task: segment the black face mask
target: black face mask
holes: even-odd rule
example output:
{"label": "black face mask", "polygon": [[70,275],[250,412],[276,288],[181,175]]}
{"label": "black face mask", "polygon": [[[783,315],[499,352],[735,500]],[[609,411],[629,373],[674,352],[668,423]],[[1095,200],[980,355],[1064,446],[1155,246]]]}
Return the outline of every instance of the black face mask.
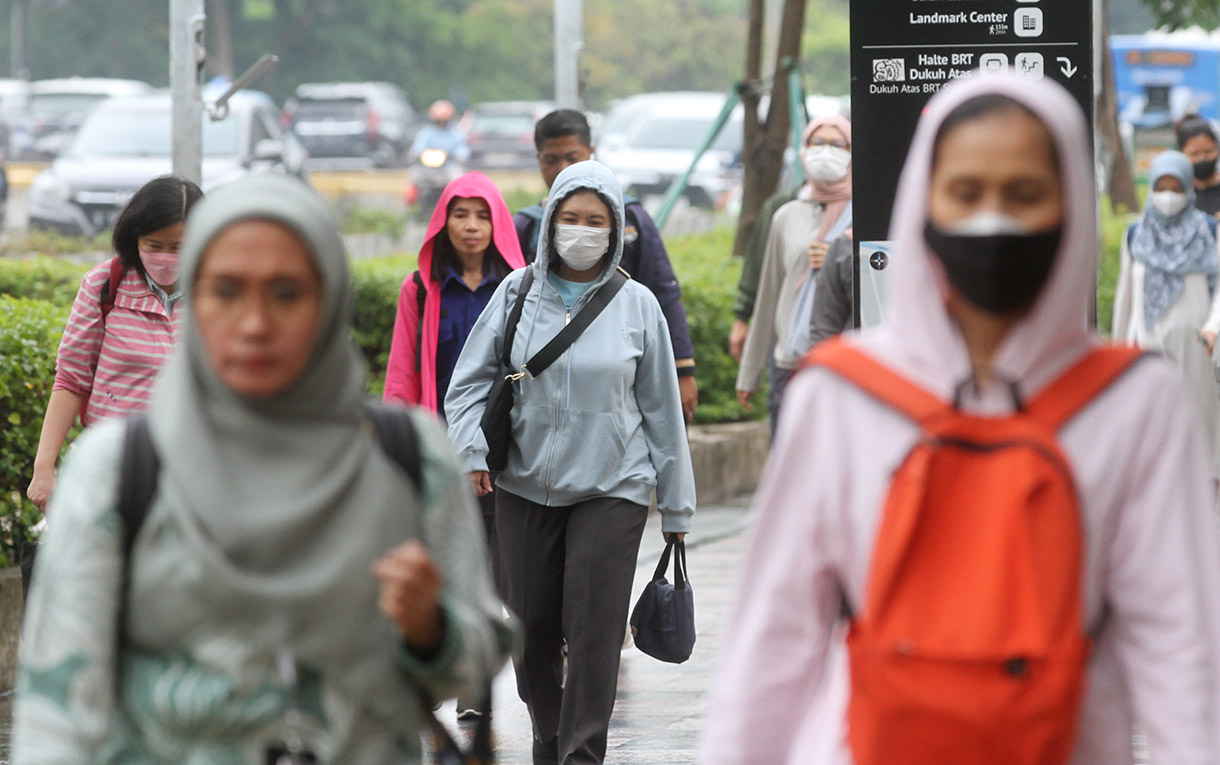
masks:
{"label": "black face mask", "polygon": [[1001,315],[1013,313],[1032,304],[1049,278],[1062,235],[1062,227],[1032,234],[970,235],[951,234],[929,222],[925,226],[925,240],[942,265],[950,284],[970,303],[987,312]]}
{"label": "black face mask", "polygon": [[1196,179],[1200,181],[1206,181],[1212,179],[1216,173],[1217,163],[1217,159],[1203,160],[1193,164],[1193,172]]}

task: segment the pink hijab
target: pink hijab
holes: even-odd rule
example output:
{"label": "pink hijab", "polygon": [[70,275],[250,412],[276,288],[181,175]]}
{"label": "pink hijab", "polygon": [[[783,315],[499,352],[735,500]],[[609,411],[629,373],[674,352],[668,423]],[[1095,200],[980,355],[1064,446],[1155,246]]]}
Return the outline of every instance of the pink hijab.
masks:
{"label": "pink hijab", "polygon": [[1051,275],[1029,313],[1009,330],[992,363],[996,376],[1019,383],[1025,395],[1032,396],[1092,345],[1087,319],[1096,265],[1096,191],[1088,129],[1079,106],[1063,87],[1050,80],[1032,81],[1009,73],[964,79],[947,87],[930,100],[917,129],[899,184],[890,233],[894,251],[888,311],[883,324],[875,333],[866,333],[862,338],[890,363],[948,399],[956,385],[972,375],[967,348],[946,308],[942,272],[924,241],[933,148],[941,124],[955,108],[976,97],[997,93],[1017,101],[1037,117],[1052,136],[1059,159],[1065,209],[1062,241]]}
{"label": "pink hijab", "polygon": [[[490,209],[492,224],[492,241],[500,256],[511,269],[519,269],[525,265],[511,214],[498,188],[488,177],[476,170],[466,173],[449,183],[432,214],[418,260],[418,266],[427,291],[423,315],[424,327],[421,358],[435,361],[437,346],[437,329],[439,325],[441,306],[440,290],[432,276],[432,263],[435,239],[447,226],[449,202],[456,197],[484,199]],[[435,382],[421,386],[421,405],[432,411],[437,411]]]}
{"label": "pink hijab", "polygon": [[[807,180],[802,193],[817,202],[826,205],[826,210],[817,234],[817,240],[822,241],[842,214],[852,196],[852,180],[850,166],[848,172],[842,179],[829,183],[824,183],[811,179]],[[802,137],[802,146],[806,145],[815,131],[824,126],[836,128],[844,135],[850,147],[852,140],[851,122],[841,115],[830,115],[813,119],[806,127]]]}

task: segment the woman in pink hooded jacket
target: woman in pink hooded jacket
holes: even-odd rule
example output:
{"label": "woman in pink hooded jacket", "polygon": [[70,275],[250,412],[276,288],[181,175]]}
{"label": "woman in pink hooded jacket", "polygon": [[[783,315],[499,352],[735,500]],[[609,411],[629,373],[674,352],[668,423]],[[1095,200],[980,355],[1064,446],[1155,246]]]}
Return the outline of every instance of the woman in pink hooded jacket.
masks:
{"label": "woman in pink hooded jacket", "polygon": [[[888,312],[881,327],[845,340],[942,401],[979,416],[1009,415],[1018,399],[1027,401],[1099,343],[1086,326],[1096,266],[1096,190],[1086,125],[1070,95],[1053,83],[1001,75],[972,78],[947,88],[931,100],[918,128],[899,187],[891,233],[895,254]],[[1080,601],[1084,626],[1095,645],[1084,669],[1084,689],[1070,761],[1098,765],[1132,764],[1133,731],[1144,732],[1151,763],[1220,763],[1220,553],[1207,448],[1201,426],[1174,369],[1157,357],[1138,361],[1058,431],[1058,443],[1072,471],[1083,535]],[[870,563],[892,474],[922,435],[916,424],[826,368],[801,371],[789,388],[772,455],[754,503],[757,515],[713,689],[702,763],[810,763],[846,765],[855,761],[848,740],[847,708],[851,693],[844,603],[866,616]],[[1022,237],[1027,245],[1005,258],[952,259],[952,239],[982,239],[986,228],[994,242]],[[986,762],[1018,762],[1000,746]]]}
{"label": "woman in pink hooded jacket", "polygon": [[[504,277],[525,265],[511,215],[496,185],[480,172],[469,172],[449,183],[433,212],[418,259],[419,269],[402,283],[387,369],[384,398],[426,408],[444,420],[444,401],[455,363],[477,319]],[[480,501],[494,572],[498,569],[495,553],[494,504],[490,495]],[[474,705],[459,699],[459,713],[464,719],[474,716]]]}
{"label": "woman in pink hooded jacket", "polygon": [[419,269],[402,283],[387,370],[384,397],[386,401],[398,401],[423,407],[444,418],[443,403],[454,365],[472,326],[505,275],[525,265],[510,213],[497,187],[481,172],[469,172],[450,182],[433,212],[418,259]]}

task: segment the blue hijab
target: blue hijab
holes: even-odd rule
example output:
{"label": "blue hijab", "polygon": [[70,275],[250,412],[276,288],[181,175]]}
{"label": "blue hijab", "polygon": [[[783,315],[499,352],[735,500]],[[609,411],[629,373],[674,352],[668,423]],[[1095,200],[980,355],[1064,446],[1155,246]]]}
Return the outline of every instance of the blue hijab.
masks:
{"label": "blue hijab", "polygon": [[1166,151],[1157,156],[1150,167],[1149,178],[1153,189],[1160,178],[1170,176],[1178,179],[1189,198],[1186,207],[1175,216],[1166,216],[1153,206],[1151,191],[1141,218],[1136,225],[1129,246],[1132,259],[1145,265],[1144,290],[1144,318],[1146,327],[1151,327],[1181,295],[1186,274],[1201,273],[1207,275],[1209,293],[1214,294],[1220,269],[1215,238],[1205,214],[1195,207],[1193,166],[1185,155],[1176,151]]}

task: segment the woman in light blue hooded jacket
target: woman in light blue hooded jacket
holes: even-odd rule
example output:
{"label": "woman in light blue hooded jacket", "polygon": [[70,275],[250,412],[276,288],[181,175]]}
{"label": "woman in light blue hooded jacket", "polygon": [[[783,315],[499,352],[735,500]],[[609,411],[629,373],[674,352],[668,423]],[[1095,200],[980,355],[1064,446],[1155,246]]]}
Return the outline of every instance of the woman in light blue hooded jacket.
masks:
{"label": "woman in light blue hooded jacket", "polygon": [[[651,493],[655,488],[665,536],[685,537],[695,505],[694,483],[668,327],[657,301],[647,288],[629,280],[563,355],[535,378],[517,381],[507,468],[495,480],[497,524],[505,600],[525,626],[524,652],[516,662],[519,694],[528,707],[534,727],[534,763],[602,763],[637,555]],[[593,160],[570,165],[557,177],[544,212],[539,247],[510,358],[519,369],[580,312],[617,269],[622,254],[623,206],[621,187],[610,170]],[[478,495],[493,491],[486,461],[487,443],[479,426],[491,387],[498,375],[507,317],[520,291],[525,269],[506,276],[474,327],[456,365],[445,401],[451,439],[465,459]],[[563,682],[561,648],[568,646],[568,678]]]}

